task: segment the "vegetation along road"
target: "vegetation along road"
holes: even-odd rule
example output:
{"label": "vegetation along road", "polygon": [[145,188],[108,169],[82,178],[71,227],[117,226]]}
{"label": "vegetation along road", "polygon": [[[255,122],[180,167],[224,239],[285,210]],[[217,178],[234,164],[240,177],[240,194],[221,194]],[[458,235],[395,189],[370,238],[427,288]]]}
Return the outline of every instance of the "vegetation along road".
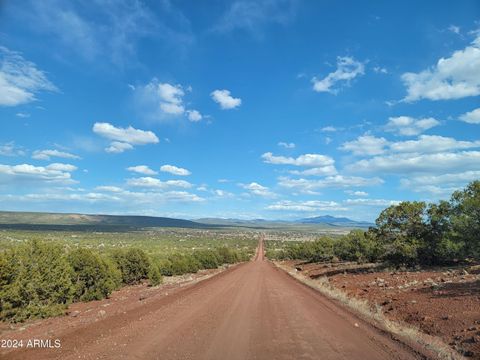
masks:
{"label": "vegetation along road", "polygon": [[389,338],[336,305],[315,291],[303,285],[264,259],[263,242],[260,241],[255,260],[234,266],[220,274],[149,303],[118,315],[101,319],[94,323],[76,326],[65,331],[60,337],[62,347],[54,349],[36,349],[13,351],[3,355],[7,359],[322,359],[414,359],[415,354],[402,345]]}

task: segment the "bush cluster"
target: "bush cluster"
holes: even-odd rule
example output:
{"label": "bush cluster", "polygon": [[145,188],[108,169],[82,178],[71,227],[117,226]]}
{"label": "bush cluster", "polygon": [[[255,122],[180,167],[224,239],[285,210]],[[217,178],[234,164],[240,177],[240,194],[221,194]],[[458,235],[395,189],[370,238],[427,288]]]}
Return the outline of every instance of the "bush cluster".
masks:
{"label": "bush cluster", "polygon": [[201,269],[211,269],[223,264],[247,260],[249,255],[240,251],[224,247],[212,250],[198,250],[190,254],[173,254],[166,258],[149,257],[143,250],[136,248],[121,249],[108,254],[103,254],[87,248],[78,248],[68,251],[63,247],[51,243],[34,240],[0,253],[0,320],[7,320],[16,322],[38,317],[47,317],[62,314],[70,302],[98,300],[108,297],[112,291],[123,285],[134,284],[147,280],[152,287],[162,283],[164,276],[178,275],[186,273],[194,273]]}
{"label": "bush cluster", "polygon": [[480,261],[480,181],[474,181],[464,189],[453,193],[449,201],[441,201],[437,203],[413,202],[406,201],[389,207],[382,211],[376,221],[376,226],[371,228],[367,231],[355,230],[345,236],[335,239],[324,237],[312,242],[292,243],[280,251],[268,250],[267,257],[279,259],[301,259],[312,262],[327,261],[336,258],[342,260],[364,262],[384,261],[397,266],[404,265],[408,266],[421,265],[441,265],[470,260]]}

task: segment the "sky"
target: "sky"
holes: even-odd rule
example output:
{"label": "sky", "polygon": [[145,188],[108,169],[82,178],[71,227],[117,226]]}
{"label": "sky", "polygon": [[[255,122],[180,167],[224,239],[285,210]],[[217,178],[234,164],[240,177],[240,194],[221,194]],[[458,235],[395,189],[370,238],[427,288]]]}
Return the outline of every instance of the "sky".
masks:
{"label": "sky", "polygon": [[91,1],[6,1],[0,1],[0,210],[152,215],[194,219],[202,217],[292,219],[323,215],[344,216],[357,220],[373,221],[384,208],[404,200],[436,201],[449,198],[451,193],[480,177],[480,1],[304,1],[300,0],[170,1],[99,0]]}

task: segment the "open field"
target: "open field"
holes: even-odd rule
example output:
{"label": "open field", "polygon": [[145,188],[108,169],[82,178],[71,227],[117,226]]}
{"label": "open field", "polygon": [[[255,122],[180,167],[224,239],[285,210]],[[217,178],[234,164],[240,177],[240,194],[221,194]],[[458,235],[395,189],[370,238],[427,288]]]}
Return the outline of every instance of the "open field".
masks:
{"label": "open field", "polygon": [[347,302],[351,300],[354,307],[367,307],[366,311],[381,322],[383,318],[398,324],[438,338],[445,344],[464,356],[476,359],[480,358],[480,267],[451,267],[423,269],[415,271],[402,271],[383,268],[377,264],[333,263],[307,263],[289,260],[280,264],[297,274],[306,278],[311,284],[315,284],[340,299],[347,298]]}

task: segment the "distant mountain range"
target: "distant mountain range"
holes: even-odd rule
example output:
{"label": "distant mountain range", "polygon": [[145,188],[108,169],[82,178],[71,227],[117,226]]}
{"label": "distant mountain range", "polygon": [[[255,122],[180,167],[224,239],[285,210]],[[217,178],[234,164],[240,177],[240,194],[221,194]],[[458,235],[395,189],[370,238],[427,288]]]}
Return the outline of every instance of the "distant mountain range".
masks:
{"label": "distant mountain range", "polygon": [[108,215],[97,215],[66,213],[19,212],[0,211],[0,228],[27,229],[41,229],[64,230],[76,229],[81,230],[93,230],[114,231],[129,228],[165,227],[188,228],[204,228],[235,227],[265,229],[324,229],[336,227],[343,228],[364,228],[374,225],[367,222],[359,222],[343,217],[336,217],[328,215],[314,217],[291,221],[258,219],[244,220],[238,219],[204,218],[193,220],[187,220],[163,217],[143,216]]}
{"label": "distant mountain range", "polygon": [[369,222],[357,221],[344,217],[336,217],[328,215],[323,215],[325,216],[320,216],[301,219],[296,222],[307,224],[327,224],[335,226],[342,226],[363,227],[367,227],[375,225]]}

